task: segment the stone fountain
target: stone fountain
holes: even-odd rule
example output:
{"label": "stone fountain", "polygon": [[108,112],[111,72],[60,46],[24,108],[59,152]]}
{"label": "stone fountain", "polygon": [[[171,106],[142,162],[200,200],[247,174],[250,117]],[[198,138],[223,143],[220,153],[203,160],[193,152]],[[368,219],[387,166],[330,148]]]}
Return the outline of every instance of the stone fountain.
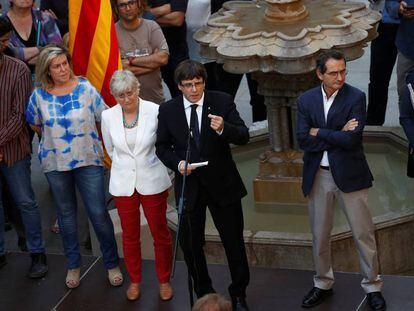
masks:
{"label": "stone fountain", "polygon": [[299,204],[306,202],[300,189],[302,170],[302,154],[298,150],[294,135],[296,119],[296,100],[301,93],[319,83],[315,74],[315,61],[319,54],[325,50],[333,48],[342,51],[348,61],[362,57],[365,44],[376,37],[376,26],[381,18],[380,14],[369,9],[362,3],[338,1],[310,0],[264,0],[262,1],[232,1],[224,3],[222,9],[210,18],[207,25],[198,31],[193,38],[201,44],[201,55],[224,64],[224,70],[234,73],[253,73],[253,78],[259,82],[258,90],[265,98],[268,114],[270,149],[261,155],[259,173],[253,184],[255,201],[260,203]]}

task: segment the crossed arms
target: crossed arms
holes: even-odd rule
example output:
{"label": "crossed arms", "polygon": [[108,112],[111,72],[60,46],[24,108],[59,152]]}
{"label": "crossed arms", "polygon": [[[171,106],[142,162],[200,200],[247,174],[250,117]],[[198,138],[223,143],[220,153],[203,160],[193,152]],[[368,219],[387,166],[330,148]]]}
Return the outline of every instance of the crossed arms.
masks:
{"label": "crossed arms", "polygon": [[296,133],[298,142],[301,149],[308,152],[319,152],[334,148],[352,149],[358,146],[361,142],[363,129],[366,121],[365,94],[362,93],[354,102],[349,113],[348,120],[345,125],[341,125],[341,129],[339,130],[327,128],[317,127],[312,120],[312,113],[316,113],[314,111],[310,111],[309,107],[311,103],[303,101],[303,98],[299,98],[298,104],[297,125],[297,129]]}

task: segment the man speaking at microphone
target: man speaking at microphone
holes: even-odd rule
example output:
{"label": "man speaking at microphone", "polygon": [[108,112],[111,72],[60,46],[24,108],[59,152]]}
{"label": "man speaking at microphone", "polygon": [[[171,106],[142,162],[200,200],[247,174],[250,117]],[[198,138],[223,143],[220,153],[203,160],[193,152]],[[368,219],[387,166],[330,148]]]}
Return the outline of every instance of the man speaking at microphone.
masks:
{"label": "man speaking at microphone", "polygon": [[[230,144],[244,145],[250,140],[248,130],[240,116],[230,95],[221,92],[205,91],[207,75],[205,68],[201,63],[186,59],[175,70],[175,81],[183,94],[161,105],[159,109],[156,154],[165,165],[176,172],[175,185],[175,193],[177,205],[181,193],[187,148],[189,140],[190,155],[185,188],[185,212],[180,233],[179,242],[184,253],[184,257],[194,283],[194,289],[198,299],[206,294],[215,292],[208,272],[205,255],[203,250],[206,213],[207,205],[220,236],[226,253],[232,280],[229,290],[234,310],[248,310],[246,303],[246,288],[249,282],[249,270],[243,237],[243,229],[244,225],[241,200],[247,193],[231,154]],[[190,164],[209,161],[207,165],[196,167]]]}

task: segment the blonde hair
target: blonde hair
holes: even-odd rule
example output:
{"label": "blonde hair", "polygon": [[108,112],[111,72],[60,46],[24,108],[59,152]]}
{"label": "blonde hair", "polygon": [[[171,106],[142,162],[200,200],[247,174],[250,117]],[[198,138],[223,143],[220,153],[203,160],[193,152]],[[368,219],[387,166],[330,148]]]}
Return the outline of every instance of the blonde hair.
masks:
{"label": "blonde hair", "polygon": [[52,61],[58,56],[65,55],[70,66],[70,70],[71,72],[70,77],[73,78],[74,74],[72,69],[72,65],[71,56],[68,50],[62,47],[54,45],[49,45],[42,50],[39,55],[37,60],[35,72],[36,80],[37,85],[44,89],[51,88],[54,84],[54,82],[50,75],[49,70]]}
{"label": "blonde hair", "polygon": [[192,311],[231,311],[232,309],[231,303],[222,296],[218,294],[214,293],[215,294],[209,294],[205,295],[196,301],[196,302],[193,307]]}

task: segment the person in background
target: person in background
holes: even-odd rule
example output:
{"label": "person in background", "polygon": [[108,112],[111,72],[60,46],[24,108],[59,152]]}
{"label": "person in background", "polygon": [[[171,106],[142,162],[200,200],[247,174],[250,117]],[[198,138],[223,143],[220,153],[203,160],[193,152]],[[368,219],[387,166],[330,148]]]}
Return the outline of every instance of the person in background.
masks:
{"label": "person in background", "polygon": [[174,295],[169,281],[171,272],[172,254],[172,240],[167,224],[166,215],[168,191],[171,183],[167,170],[155,154],[155,142],[157,125],[158,105],[140,98],[140,84],[132,72],[126,70],[115,72],[111,78],[110,89],[118,104],[102,113],[102,135],[106,149],[112,161],[109,191],[113,196],[121,222],[123,245],[126,265],[131,282],[126,293],[128,300],[135,300],[139,298],[141,277],[140,218],[140,206],[141,204],[150,228],[154,241],[155,260],[157,276],[159,284],[159,292],[161,300],[169,300]]}
{"label": "person in background", "polygon": [[386,0],[391,18],[400,19],[400,25],[398,29],[395,43],[398,49],[397,68],[397,88],[399,99],[399,104],[400,106],[406,85],[406,77],[407,73],[414,69],[414,0],[407,0],[403,1],[397,0]]}
{"label": "person in background", "polygon": [[68,0],[41,0],[40,5],[40,10],[44,11],[50,14],[51,17],[55,19],[57,25],[60,32],[61,36],[64,36],[69,31],[68,24]]}
{"label": "person in background", "polygon": [[409,142],[410,150],[414,149],[414,69],[407,74],[405,91],[404,91],[400,107],[400,118],[399,116],[400,123],[404,130],[407,138]]}
{"label": "person in background", "polygon": [[33,0],[28,0],[24,1],[18,0],[11,0],[9,10],[6,15],[11,21],[13,28],[12,34],[9,42],[9,46],[14,56],[25,62],[29,67],[32,74],[34,73],[36,61],[42,47],[52,43],[61,44],[62,38],[54,19],[47,13],[33,8]]}
{"label": "person in background", "polygon": [[115,26],[122,59],[123,69],[129,70],[135,74],[139,79],[141,85],[140,98],[159,104],[165,101],[162,84],[160,67],[167,64],[169,55],[168,46],[160,27],[156,22],[141,18],[144,9],[143,0],[115,0],[115,6],[119,19]]}
{"label": "person in background", "polygon": [[161,67],[162,77],[168,88],[171,94],[171,97],[175,97],[181,94],[174,80],[174,72],[178,65],[184,60],[189,59],[186,37],[186,28],[185,17],[188,0],[147,0],[151,13],[154,19],[161,27],[168,45],[170,54],[168,62],[165,66]]}
{"label": "person in background", "polygon": [[75,76],[72,70],[71,56],[67,50],[56,46],[44,48],[39,56],[36,68],[36,82],[40,85],[33,92],[30,98],[26,114],[26,118],[31,127],[41,136],[38,153],[41,166],[45,174],[54,198],[68,269],[66,280],[67,287],[74,288],[80,285],[80,276],[81,258],[78,239],[77,222],[77,207],[76,188],[78,189],[84,204],[87,215],[93,227],[99,242],[105,267],[108,271],[108,278],[111,285],[118,286],[122,284],[123,280],[119,267],[119,263],[113,225],[106,207],[103,168],[102,163],[103,151],[97,128],[102,112],[107,108],[102,98],[95,88],[84,78]]}
{"label": "person in background", "polygon": [[398,51],[395,42],[399,24],[399,20],[391,16],[390,11],[389,2],[382,0],[371,0],[371,8],[378,11],[382,14],[382,18],[378,25],[377,31],[379,36],[371,42],[370,65],[370,75],[368,89],[367,125],[383,126],[385,119],[388,97],[388,92],[389,84],[397,56]]}
{"label": "person in background", "polygon": [[230,302],[226,300],[223,296],[213,293],[215,294],[208,294],[204,296],[197,300],[192,309],[192,311],[232,311],[232,306]]}
{"label": "person in background", "polygon": [[25,234],[27,238],[27,248],[31,255],[32,263],[28,273],[29,278],[41,278],[45,276],[48,270],[44,242],[42,234],[40,210],[35,198],[31,183],[31,145],[27,125],[24,118],[27,101],[32,90],[30,73],[26,65],[17,59],[4,55],[3,51],[6,46],[11,35],[12,28],[8,19],[0,15],[0,96],[1,100],[0,111],[0,173],[3,177],[0,181],[0,268],[6,264],[4,244],[4,220],[2,184],[3,180],[7,185],[15,206],[19,211],[24,224]]}

